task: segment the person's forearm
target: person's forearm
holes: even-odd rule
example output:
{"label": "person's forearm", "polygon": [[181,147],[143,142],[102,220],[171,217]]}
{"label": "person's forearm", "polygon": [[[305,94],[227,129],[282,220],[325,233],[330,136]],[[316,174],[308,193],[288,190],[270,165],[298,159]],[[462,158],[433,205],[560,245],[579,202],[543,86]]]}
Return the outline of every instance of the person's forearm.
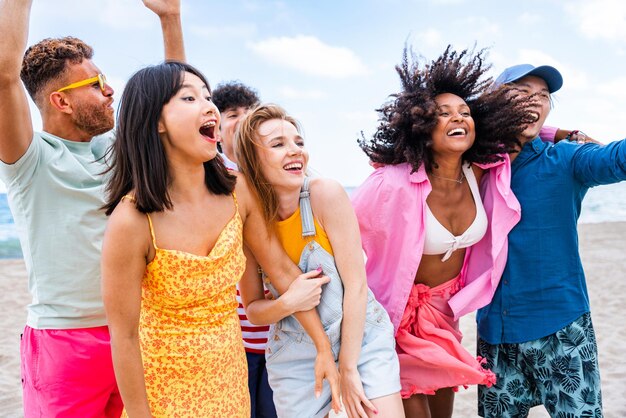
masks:
{"label": "person's forearm", "polygon": [[245,307],[247,317],[250,322],[256,325],[270,325],[276,323],[295,312],[284,299],[285,298],[281,297],[273,300],[263,299],[255,300]]}
{"label": "person's forearm", "polygon": [[366,312],[368,287],[364,283],[353,286],[346,286],[344,290],[343,308],[343,316],[341,332],[341,348],[339,356],[339,366],[340,372],[346,370],[355,370],[357,365],[362,343]]}
{"label": "person's forearm", "polygon": [[[328,351],[331,349],[329,340],[325,333],[320,319],[316,309],[312,309],[304,312],[297,312],[293,314],[313,341],[318,352],[323,351]],[[285,256],[282,263],[275,265],[276,269],[269,274],[272,279],[272,284],[281,295],[287,292],[291,283],[298,275],[302,273],[298,267]]]}
{"label": "person's forearm", "polygon": [[114,369],[117,382],[127,414],[129,418],[152,418],[147,398],[142,360],[138,338],[134,336],[118,337],[112,332],[111,345]]}
{"label": "person's forearm", "polygon": [[160,19],[162,29],[165,59],[186,62],[184,43],[180,13],[176,15],[169,15],[161,16]]}
{"label": "person's forearm", "polygon": [[27,43],[30,12],[32,4],[32,0],[0,0],[0,33],[3,33],[0,37],[0,77],[5,80],[10,80],[19,79],[23,55]]}

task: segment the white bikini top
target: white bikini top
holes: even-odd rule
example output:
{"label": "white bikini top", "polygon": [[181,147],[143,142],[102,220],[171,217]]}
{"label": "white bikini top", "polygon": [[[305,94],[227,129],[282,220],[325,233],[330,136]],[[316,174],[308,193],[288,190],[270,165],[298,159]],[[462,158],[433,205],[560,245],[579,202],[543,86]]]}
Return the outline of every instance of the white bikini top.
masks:
{"label": "white bikini top", "polygon": [[429,208],[428,204],[426,204],[426,211],[425,240],[423,253],[426,255],[435,255],[445,253],[441,261],[443,262],[449,259],[453,252],[460,248],[466,248],[480,241],[486,233],[488,222],[479,191],[476,178],[470,164],[463,164],[462,168],[466,179],[470,188],[476,207],[476,215],[474,220],[461,236],[455,236],[449,231],[438,221]]}

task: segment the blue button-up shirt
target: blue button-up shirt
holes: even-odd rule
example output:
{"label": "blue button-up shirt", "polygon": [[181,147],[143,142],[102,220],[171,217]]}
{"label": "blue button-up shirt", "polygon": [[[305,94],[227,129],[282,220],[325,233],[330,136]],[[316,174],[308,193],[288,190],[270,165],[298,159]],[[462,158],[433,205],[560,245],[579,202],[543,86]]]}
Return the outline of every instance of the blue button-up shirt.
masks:
{"label": "blue button-up shirt", "polygon": [[563,141],[553,145],[537,138],[524,146],[512,164],[511,187],[521,205],[522,215],[520,222],[513,228],[508,237],[509,247],[507,263],[501,280],[491,303],[477,313],[479,337],[491,344],[516,343],[530,341],[552,334],[569,324],[590,309],[584,273],[578,249],[577,221],[580,215],[581,203],[589,187],[626,180],[626,139],[603,146],[589,143],[584,145]]}

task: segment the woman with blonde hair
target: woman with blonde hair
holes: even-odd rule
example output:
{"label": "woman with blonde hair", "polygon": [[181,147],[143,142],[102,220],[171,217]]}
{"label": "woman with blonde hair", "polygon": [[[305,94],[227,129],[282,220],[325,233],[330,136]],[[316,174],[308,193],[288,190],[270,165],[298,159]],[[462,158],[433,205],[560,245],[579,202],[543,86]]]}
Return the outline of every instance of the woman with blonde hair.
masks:
{"label": "woman with blonde hair", "polygon": [[[317,309],[339,366],[343,404],[349,417],[402,417],[398,362],[394,347],[392,325],[386,312],[367,288],[362,250],[357,220],[346,193],[338,183],[333,180],[307,177],[309,157],[299,124],[280,107],[272,104],[259,106],[240,122],[236,140],[236,154],[241,171],[262,203],[264,220],[268,227],[274,229],[287,254],[304,271],[320,271],[332,280],[325,286]],[[255,323],[276,324],[272,326],[266,354],[269,379],[278,413],[282,417],[324,417],[330,409],[330,393],[326,388],[313,399],[305,397],[314,384],[315,349],[307,333],[293,316],[283,317],[279,308],[280,300],[265,300],[262,281],[253,277],[240,283],[240,289],[249,320]],[[279,297],[272,285],[273,279],[270,273],[268,287]]]}

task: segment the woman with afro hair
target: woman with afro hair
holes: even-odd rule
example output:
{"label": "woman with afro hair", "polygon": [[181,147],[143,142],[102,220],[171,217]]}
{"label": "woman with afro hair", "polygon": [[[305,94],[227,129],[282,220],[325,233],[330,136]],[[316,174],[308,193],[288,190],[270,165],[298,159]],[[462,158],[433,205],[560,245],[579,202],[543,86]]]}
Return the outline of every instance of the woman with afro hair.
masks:
{"label": "woman with afro hair", "polygon": [[400,360],[401,392],[407,417],[451,417],[455,392],[458,386],[474,384],[492,385],[496,377],[462,346],[458,318],[487,304],[493,295],[505,265],[507,253],[507,234],[520,219],[520,206],[510,189],[511,168],[508,153],[515,149],[519,135],[535,116],[532,112],[533,100],[517,97],[504,87],[494,88],[491,79],[484,76],[490,67],[484,61],[485,50],[455,52],[449,46],[437,60],[422,65],[405,47],[402,64],[396,68],[400,76],[402,89],[379,109],[380,124],[372,139],[360,141],[360,146],[377,168],[355,192],[352,199],[358,218],[365,252],[368,283],[377,298],[387,310],[395,329],[396,347]]}

